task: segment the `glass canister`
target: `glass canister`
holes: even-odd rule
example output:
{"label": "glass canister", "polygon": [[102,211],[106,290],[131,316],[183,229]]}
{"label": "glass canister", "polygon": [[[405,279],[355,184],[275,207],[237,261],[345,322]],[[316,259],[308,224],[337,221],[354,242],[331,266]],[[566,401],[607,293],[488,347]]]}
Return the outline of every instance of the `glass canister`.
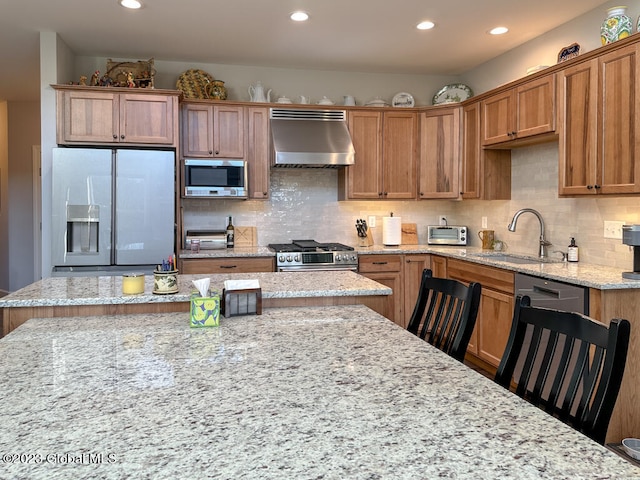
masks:
{"label": "glass canister", "polygon": [[601,27],[601,39],[602,45],[606,45],[627,37],[632,33],[632,21],[630,17],[626,15],[627,6],[618,6],[607,9],[607,17]]}

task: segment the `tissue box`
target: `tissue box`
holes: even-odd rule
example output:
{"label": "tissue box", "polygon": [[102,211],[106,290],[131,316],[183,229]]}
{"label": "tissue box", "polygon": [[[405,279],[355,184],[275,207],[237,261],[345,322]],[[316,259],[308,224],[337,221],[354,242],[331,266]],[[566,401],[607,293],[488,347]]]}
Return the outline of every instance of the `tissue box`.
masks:
{"label": "tissue box", "polygon": [[227,317],[253,314],[262,315],[262,301],[261,288],[251,288],[253,289],[231,290],[225,289],[223,292],[224,301],[223,306],[223,315]]}
{"label": "tissue box", "polygon": [[220,310],[220,296],[216,293],[209,293],[209,296],[203,297],[198,293],[191,293],[190,302],[190,327],[201,327],[218,326],[219,324]]}

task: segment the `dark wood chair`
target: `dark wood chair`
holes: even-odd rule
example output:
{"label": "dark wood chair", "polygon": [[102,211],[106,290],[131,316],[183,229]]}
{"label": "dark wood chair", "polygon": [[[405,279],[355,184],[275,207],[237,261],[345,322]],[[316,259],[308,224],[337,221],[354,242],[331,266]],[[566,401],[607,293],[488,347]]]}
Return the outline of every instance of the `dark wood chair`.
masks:
{"label": "dark wood chair", "polygon": [[480,301],[481,284],[474,282],[466,286],[462,283],[455,280],[433,277],[431,269],[425,269],[422,275],[419,293],[412,315],[407,326],[407,330],[425,340],[459,361],[463,361],[476,320]]}
{"label": "dark wood chair", "polygon": [[496,382],[598,442],[604,444],[608,426],[621,384],[626,361],[631,324],[625,319],[613,319],[608,327],[582,314],[530,306],[529,296],[517,296],[512,326],[506,348],[495,377]]}

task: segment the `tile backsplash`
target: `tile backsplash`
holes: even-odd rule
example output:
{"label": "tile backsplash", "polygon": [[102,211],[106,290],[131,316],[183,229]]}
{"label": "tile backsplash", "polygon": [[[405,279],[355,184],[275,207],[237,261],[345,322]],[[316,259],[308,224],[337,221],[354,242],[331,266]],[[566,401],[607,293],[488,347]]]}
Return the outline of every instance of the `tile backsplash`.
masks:
{"label": "tile backsplash", "polygon": [[534,215],[524,214],[519,218],[516,232],[508,232],[507,225],[518,209],[527,207],[538,210],[544,219],[547,239],[553,243],[548,252],[559,257],[555,250],[566,251],[571,237],[575,237],[580,250],[580,260],[589,263],[614,266],[631,270],[633,261],[632,251],[619,240],[603,238],[604,220],[640,223],[640,202],[638,197],[599,197],[559,198],[557,193],[558,177],[558,149],[557,142],[512,150],[512,199],[508,201],[459,201],[437,200],[413,201],[337,201],[337,171],[329,169],[273,169],[271,173],[271,199],[266,201],[183,199],[185,229],[224,229],[228,215],[233,216],[235,226],[257,226],[259,244],[285,243],[295,239],[310,239],[353,244],[357,243],[355,219],[376,216],[378,227],[373,232],[375,243],[382,243],[381,219],[392,212],[408,223],[418,223],[419,243],[426,243],[426,226],[438,223],[438,216],[444,214],[450,224],[468,225],[470,229],[470,245],[481,246],[476,233],[481,227],[482,216],[487,217],[488,228],[495,230],[497,239],[504,240],[511,252],[537,254],[540,231],[539,223]]}

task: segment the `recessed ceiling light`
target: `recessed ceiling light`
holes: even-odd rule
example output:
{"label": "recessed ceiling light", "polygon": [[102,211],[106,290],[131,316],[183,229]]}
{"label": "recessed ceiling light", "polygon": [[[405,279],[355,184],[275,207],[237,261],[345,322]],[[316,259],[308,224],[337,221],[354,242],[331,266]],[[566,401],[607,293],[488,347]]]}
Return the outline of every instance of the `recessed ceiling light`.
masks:
{"label": "recessed ceiling light", "polygon": [[142,6],[140,2],[136,0],[119,0],[120,5],[126,8],[134,9],[138,9]]}
{"label": "recessed ceiling light", "polygon": [[507,33],[510,30],[506,27],[495,27],[489,31],[490,34],[495,35],[499,35]]}
{"label": "recessed ceiling light", "polygon": [[429,21],[421,21],[416,27],[417,29],[422,30],[426,30],[434,28],[435,24],[433,22]]}
{"label": "recessed ceiling light", "polygon": [[308,20],[309,16],[306,12],[301,11],[297,11],[290,14],[290,18],[291,20],[300,22]]}

